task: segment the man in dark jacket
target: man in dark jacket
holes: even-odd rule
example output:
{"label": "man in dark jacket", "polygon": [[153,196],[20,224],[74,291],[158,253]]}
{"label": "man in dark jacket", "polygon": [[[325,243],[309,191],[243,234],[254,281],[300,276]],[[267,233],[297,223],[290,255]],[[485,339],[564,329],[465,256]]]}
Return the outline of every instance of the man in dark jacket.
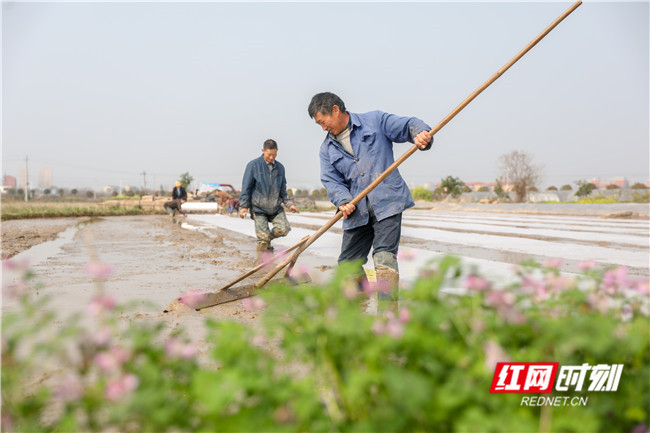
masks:
{"label": "man in dark jacket", "polygon": [[[282,204],[295,213],[299,212],[296,206],[289,200],[286,189],[286,180],[284,166],[276,160],[278,149],[276,141],[269,139],[264,142],[262,150],[262,156],[251,161],[247,165],[243,178],[240,200],[240,217],[244,218],[249,212],[254,220],[257,239],[258,260],[263,251],[272,251],[271,241],[276,238],[286,236],[290,230],[289,222],[283,209]],[[269,222],[273,225],[273,230],[269,230]]]}

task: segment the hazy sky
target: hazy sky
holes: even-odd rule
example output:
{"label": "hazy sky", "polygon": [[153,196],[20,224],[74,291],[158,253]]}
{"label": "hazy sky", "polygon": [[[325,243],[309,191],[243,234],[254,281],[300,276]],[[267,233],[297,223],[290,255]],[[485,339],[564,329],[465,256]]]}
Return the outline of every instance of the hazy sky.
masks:
{"label": "hazy sky", "polygon": [[[421,118],[433,127],[570,6],[570,2],[512,3],[479,3],[405,2],[317,3],[129,2],[2,3],[2,173],[16,176],[28,155],[31,185],[38,185],[38,169],[52,168],[54,185],[66,187],[101,187],[109,184],[143,186],[143,171],[149,186],[170,188],[181,173],[188,172],[199,182],[233,183],[239,189],[246,162],[258,156],[264,139],[273,138],[279,143],[278,160],[285,164],[289,186],[320,188],[318,150],[325,134],[306,113],[312,95],[325,90],[339,94],[351,112],[378,110]],[[543,169],[542,187],[561,185],[583,179],[625,176],[633,182],[649,180],[649,6],[647,2],[609,3],[587,1],[437,134],[433,150],[414,154],[399,170],[411,186],[438,182],[449,174],[465,181],[494,181],[500,174],[498,157],[514,150],[527,151]],[[410,146],[395,144],[396,158]]]}

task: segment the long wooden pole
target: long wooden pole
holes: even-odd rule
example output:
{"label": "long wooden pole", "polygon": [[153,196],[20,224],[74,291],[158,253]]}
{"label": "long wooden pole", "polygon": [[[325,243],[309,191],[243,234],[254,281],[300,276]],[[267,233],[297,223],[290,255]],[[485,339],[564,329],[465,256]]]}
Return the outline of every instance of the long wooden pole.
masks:
{"label": "long wooden pole", "polygon": [[[450,121],[482,92],[502,75],[515,63],[529,51],[570,14],[582,4],[582,0],[578,0],[545,29],[524,48],[484,83],[464,100],[448,115],[433,128],[429,132],[431,138]],[[293,254],[277,265],[267,274],[254,285],[259,288],[265,284],[287,265],[295,262],[298,256],[342,217],[343,213],[340,210],[335,216],[324,225],[296,250]],[[414,145],[394,162],[378,177],[349,203],[356,205],[365,197],[392,172],[408,158],[420,148]]]}

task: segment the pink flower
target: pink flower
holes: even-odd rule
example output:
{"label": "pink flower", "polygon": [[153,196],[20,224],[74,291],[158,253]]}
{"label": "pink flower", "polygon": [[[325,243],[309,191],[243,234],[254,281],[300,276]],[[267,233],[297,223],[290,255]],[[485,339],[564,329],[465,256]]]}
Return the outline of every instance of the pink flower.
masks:
{"label": "pink flower", "polygon": [[263,266],[265,268],[271,267],[275,262],[275,257],[273,253],[267,250],[260,252],[260,262]]}
{"label": "pink flower", "polygon": [[488,371],[493,371],[496,367],[497,362],[505,362],[509,361],[509,357],[507,355],[498,343],[492,340],[486,341],[483,346],[483,350],[485,355],[485,366]]}
{"label": "pink flower", "polygon": [[375,320],[372,325],[371,329],[376,335],[380,335],[385,333],[386,329],[386,327],[383,321],[379,320]]}
{"label": "pink flower", "polygon": [[399,321],[403,324],[405,324],[409,322],[411,318],[411,316],[410,312],[407,308],[403,308],[400,310]]}
{"label": "pink flower", "polygon": [[99,352],[95,357],[95,362],[99,368],[107,374],[111,374],[117,372],[125,362],[129,361],[130,355],[125,349],[120,346],[114,345],[107,351]]}
{"label": "pink flower", "polygon": [[564,291],[570,288],[574,285],[574,280],[568,277],[559,275],[545,275],[545,281],[547,285],[551,290],[551,291],[555,293]]}
{"label": "pink flower", "polygon": [[487,289],[491,284],[487,280],[472,274],[469,274],[465,280],[465,287],[470,290],[477,291],[483,291]]}
{"label": "pink flower", "polygon": [[515,295],[509,292],[502,290],[495,290],[488,293],[485,298],[485,301],[487,305],[499,308],[506,307],[510,307],[514,305],[516,299]]}
{"label": "pink flower", "polygon": [[106,387],[105,391],[105,395],[108,400],[112,401],[116,401],[131,393],[137,388],[139,384],[139,380],[135,375],[131,374],[127,374],[116,380],[109,382]]}
{"label": "pink flower", "polygon": [[184,293],[178,300],[180,302],[190,308],[194,309],[203,302],[205,298],[205,294],[201,291],[192,289]]}
{"label": "pink flower", "polygon": [[386,333],[391,337],[396,339],[401,337],[404,333],[404,325],[397,320],[393,319],[394,320],[389,320],[386,324]]}
{"label": "pink flower", "polygon": [[345,298],[351,300],[356,298],[359,294],[358,286],[356,282],[352,280],[350,280],[343,284],[342,291]]}
{"label": "pink flower", "polygon": [[242,300],[242,306],[246,309],[252,311],[258,311],[263,310],[266,305],[266,304],[261,298],[255,297],[249,297]]}
{"label": "pink flower", "polygon": [[527,275],[524,274],[521,287],[523,293],[531,295],[538,301],[544,301],[548,296],[548,292],[545,284]]}
{"label": "pink flower", "polygon": [[616,293],[617,291],[626,287],[629,285],[629,281],[627,279],[627,266],[620,266],[614,269],[606,271],[604,275],[602,280],[603,288],[607,293],[612,294]]}
{"label": "pink flower", "polygon": [[98,314],[104,311],[110,311],[114,309],[117,304],[115,298],[103,294],[99,294],[94,297],[89,304],[87,308],[89,314],[93,316]]}
{"label": "pink flower", "polygon": [[400,314],[399,318],[391,311],[386,312],[385,319],[376,319],[371,328],[376,335],[381,335],[385,334],[395,339],[400,338],[403,336],[405,329],[404,324],[407,323],[410,318],[410,313],[405,308]]}
{"label": "pink flower", "polygon": [[266,339],[262,336],[261,335],[257,335],[252,338],[251,343],[252,346],[260,348],[264,348],[267,343]]}
{"label": "pink flower", "polygon": [[588,270],[593,268],[596,266],[596,262],[593,260],[590,260],[586,261],[581,261],[578,265],[579,269],[583,270]]}
{"label": "pink flower", "polygon": [[417,250],[413,249],[402,249],[404,250],[399,250],[396,256],[397,260],[412,261],[417,255]]}
{"label": "pink flower", "polygon": [[109,329],[105,328],[98,330],[90,335],[90,339],[93,344],[99,347],[105,346],[110,342],[111,338],[111,333]]}
{"label": "pink flower", "polygon": [[548,259],[543,262],[543,266],[550,268],[553,268],[558,269],[562,266],[563,262],[561,259]]}
{"label": "pink flower", "polygon": [[177,339],[173,338],[165,341],[165,351],[167,355],[171,358],[191,359],[195,357],[198,351],[195,346],[191,343],[185,343]]}
{"label": "pink flower", "polygon": [[95,262],[86,265],[85,268],[86,273],[94,279],[99,280],[105,280],[109,277],[114,273],[114,266],[110,264]]}
{"label": "pink flower", "polygon": [[362,289],[364,293],[368,296],[370,296],[375,293],[376,293],[376,284],[364,278],[362,282]]}
{"label": "pink flower", "polygon": [[8,271],[25,272],[30,268],[30,262],[28,258],[17,260],[19,259],[8,259],[2,260],[2,266],[4,271]]}
{"label": "pink flower", "polygon": [[641,278],[636,281],[636,289],[641,295],[648,296],[650,295],[650,279],[647,279]]}
{"label": "pink flower", "polygon": [[56,397],[64,402],[68,402],[77,400],[83,396],[84,392],[84,388],[80,377],[76,374],[68,373],[61,379],[55,389],[54,394]]}

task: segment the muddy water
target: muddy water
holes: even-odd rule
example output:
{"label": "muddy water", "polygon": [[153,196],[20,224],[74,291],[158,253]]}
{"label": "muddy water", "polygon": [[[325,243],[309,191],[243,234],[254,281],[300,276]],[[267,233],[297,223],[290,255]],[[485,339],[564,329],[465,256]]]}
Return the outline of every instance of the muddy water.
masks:
{"label": "muddy water", "polygon": [[[62,224],[63,231],[58,239],[40,244],[19,254],[16,258],[30,260],[38,281],[45,283],[41,292],[51,295],[51,304],[60,317],[59,322],[74,313],[80,313],[83,320],[91,325],[94,319],[86,314],[86,307],[98,288],[84,268],[92,257],[114,266],[114,273],[103,285],[104,292],[117,298],[120,304],[132,303],[133,307],[121,313],[120,318],[125,324],[139,320],[163,320],[171,331],[179,326],[184,327],[205,355],[206,349],[203,321],[207,317],[240,321],[257,327],[259,313],[246,310],[239,301],[197,311],[185,309],[164,314],[163,310],[176,298],[188,290],[214,291],[255,266],[255,244],[241,235],[224,230],[188,230],[171,223],[166,216],[131,216],[101,218],[89,224]],[[40,220],[22,221],[23,231],[43,224]],[[5,297],[2,307],[4,311],[15,308],[15,303]],[[250,284],[262,276],[257,275],[241,283]]]}

